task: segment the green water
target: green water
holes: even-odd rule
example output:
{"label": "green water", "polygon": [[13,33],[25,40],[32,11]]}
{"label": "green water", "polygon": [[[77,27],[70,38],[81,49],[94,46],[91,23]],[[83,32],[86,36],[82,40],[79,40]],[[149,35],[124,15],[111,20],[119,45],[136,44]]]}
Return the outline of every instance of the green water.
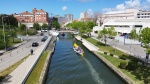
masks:
{"label": "green water", "polygon": [[[89,51],[79,42],[77,42],[69,33],[65,33],[65,35],[64,37],[60,35],[55,44],[56,44],[55,51],[53,55],[52,56],[51,62],[49,66],[49,70],[47,74],[47,77],[45,83],[48,84],[126,84],[114,73],[102,62],[93,54]],[[77,43],[77,44],[81,46],[81,47],[84,51],[85,52],[85,56],[83,57],[78,54],[75,53],[72,48],[73,44],[76,41]]]}

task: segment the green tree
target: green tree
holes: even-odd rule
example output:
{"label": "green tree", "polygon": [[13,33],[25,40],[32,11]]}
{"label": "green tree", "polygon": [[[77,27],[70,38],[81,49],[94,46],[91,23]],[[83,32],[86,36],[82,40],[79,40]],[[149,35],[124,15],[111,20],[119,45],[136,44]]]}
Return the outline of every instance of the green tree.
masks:
{"label": "green tree", "polygon": [[108,29],[108,36],[111,38],[115,37],[117,34],[117,32],[116,32],[114,27],[113,26],[109,28]]}
{"label": "green tree", "polygon": [[73,21],[71,25],[73,29],[74,29],[78,31],[79,31],[80,23],[82,22]]}
{"label": "green tree", "polygon": [[72,23],[68,23],[65,27],[70,28],[72,28]]}
{"label": "green tree", "polygon": [[13,39],[13,43],[15,38],[16,38],[17,34],[18,33],[14,30],[11,30],[9,34],[10,34],[10,35]]}
{"label": "green tree", "polygon": [[3,22],[7,24],[8,25],[10,25],[10,28],[14,27],[12,28],[18,27],[18,21],[13,15],[1,14],[0,17],[0,25],[2,25],[2,17],[4,17],[6,18],[3,18]]}
{"label": "green tree", "polygon": [[48,25],[45,23],[43,23],[42,28],[48,28]]}
{"label": "green tree", "polygon": [[21,24],[20,26],[20,30],[26,30],[26,25],[25,24]]}
{"label": "green tree", "polygon": [[38,23],[34,23],[33,26],[36,30],[40,30],[40,25]]}
{"label": "green tree", "polygon": [[108,32],[108,28],[107,30],[104,26],[103,30],[100,30],[98,34],[98,38],[104,38],[105,45],[106,45]]}
{"label": "green tree", "polygon": [[54,20],[52,23],[52,27],[57,29],[60,28],[60,23],[59,25],[58,21]]}
{"label": "green tree", "polygon": [[138,38],[138,34],[136,33],[136,29],[133,29],[130,33],[129,35],[131,39],[135,39],[134,40]]}
{"label": "green tree", "polygon": [[82,38],[83,36],[86,32],[85,29],[86,31],[86,23],[84,22],[80,22],[78,23],[79,25],[79,31]]}
{"label": "green tree", "polygon": [[90,21],[91,22],[87,22],[86,25],[86,32],[88,36],[92,35],[89,33],[91,33],[94,26],[96,26],[96,24],[94,22]]}
{"label": "green tree", "polygon": [[145,29],[141,30],[141,40],[144,44],[145,46],[144,47],[146,48],[146,52],[150,54],[150,49],[149,45],[150,41],[150,28],[146,27],[148,28],[143,28]]}

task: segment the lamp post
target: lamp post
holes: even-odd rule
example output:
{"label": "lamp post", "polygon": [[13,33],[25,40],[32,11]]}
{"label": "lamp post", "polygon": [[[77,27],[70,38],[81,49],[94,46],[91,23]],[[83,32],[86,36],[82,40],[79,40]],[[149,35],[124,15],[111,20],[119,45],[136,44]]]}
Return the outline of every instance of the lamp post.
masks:
{"label": "lamp post", "polygon": [[28,40],[28,36],[27,32],[28,26],[28,19],[26,22],[27,27],[26,25],[26,32],[27,42]]}
{"label": "lamp post", "polygon": [[6,17],[7,17],[9,16],[6,16],[2,17],[3,31],[4,39],[5,50],[6,52],[6,41],[5,36],[4,25],[3,19]]}

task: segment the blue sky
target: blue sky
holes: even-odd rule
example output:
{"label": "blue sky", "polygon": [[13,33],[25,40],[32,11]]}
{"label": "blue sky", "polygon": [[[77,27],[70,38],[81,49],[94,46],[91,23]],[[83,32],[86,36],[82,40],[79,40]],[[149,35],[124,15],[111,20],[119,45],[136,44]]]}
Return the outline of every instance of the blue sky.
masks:
{"label": "blue sky", "polygon": [[150,6],[150,0],[0,0],[0,13],[7,14],[18,13],[22,12],[27,11],[31,12],[33,8],[42,9],[49,13],[54,13],[52,14],[57,15],[64,16],[64,14],[73,14],[75,19],[80,17],[80,12],[82,12],[90,9],[93,12],[98,11],[103,12],[101,13],[108,12],[114,10],[123,10],[127,8],[131,8],[146,9],[144,10],[150,9],[149,4]]}

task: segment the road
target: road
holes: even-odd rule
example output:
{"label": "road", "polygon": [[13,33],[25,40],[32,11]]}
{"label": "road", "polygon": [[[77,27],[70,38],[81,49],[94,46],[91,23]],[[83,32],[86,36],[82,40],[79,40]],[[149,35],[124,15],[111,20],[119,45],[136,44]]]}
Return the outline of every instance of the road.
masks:
{"label": "road", "polygon": [[[35,35],[37,36],[27,36],[29,37],[25,36],[21,37],[24,39],[22,40],[27,40],[28,38],[28,42],[26,42],[22,45],[17,48],[10,51],[5,52],[4,54],[0,56],[0,71],[3,71],[4,70],[13,64],[17,62],[26,56],[30,54],[30,50],[33,49],[34,51],[40,46],[44,43],[42,41],[41,43],[41,38],[43,38],[43,36]],[[39,46],[37,47],[33,47],[31,46],[33,42],[39,42]],[[47,35],[46,33],[45,35]]]}

